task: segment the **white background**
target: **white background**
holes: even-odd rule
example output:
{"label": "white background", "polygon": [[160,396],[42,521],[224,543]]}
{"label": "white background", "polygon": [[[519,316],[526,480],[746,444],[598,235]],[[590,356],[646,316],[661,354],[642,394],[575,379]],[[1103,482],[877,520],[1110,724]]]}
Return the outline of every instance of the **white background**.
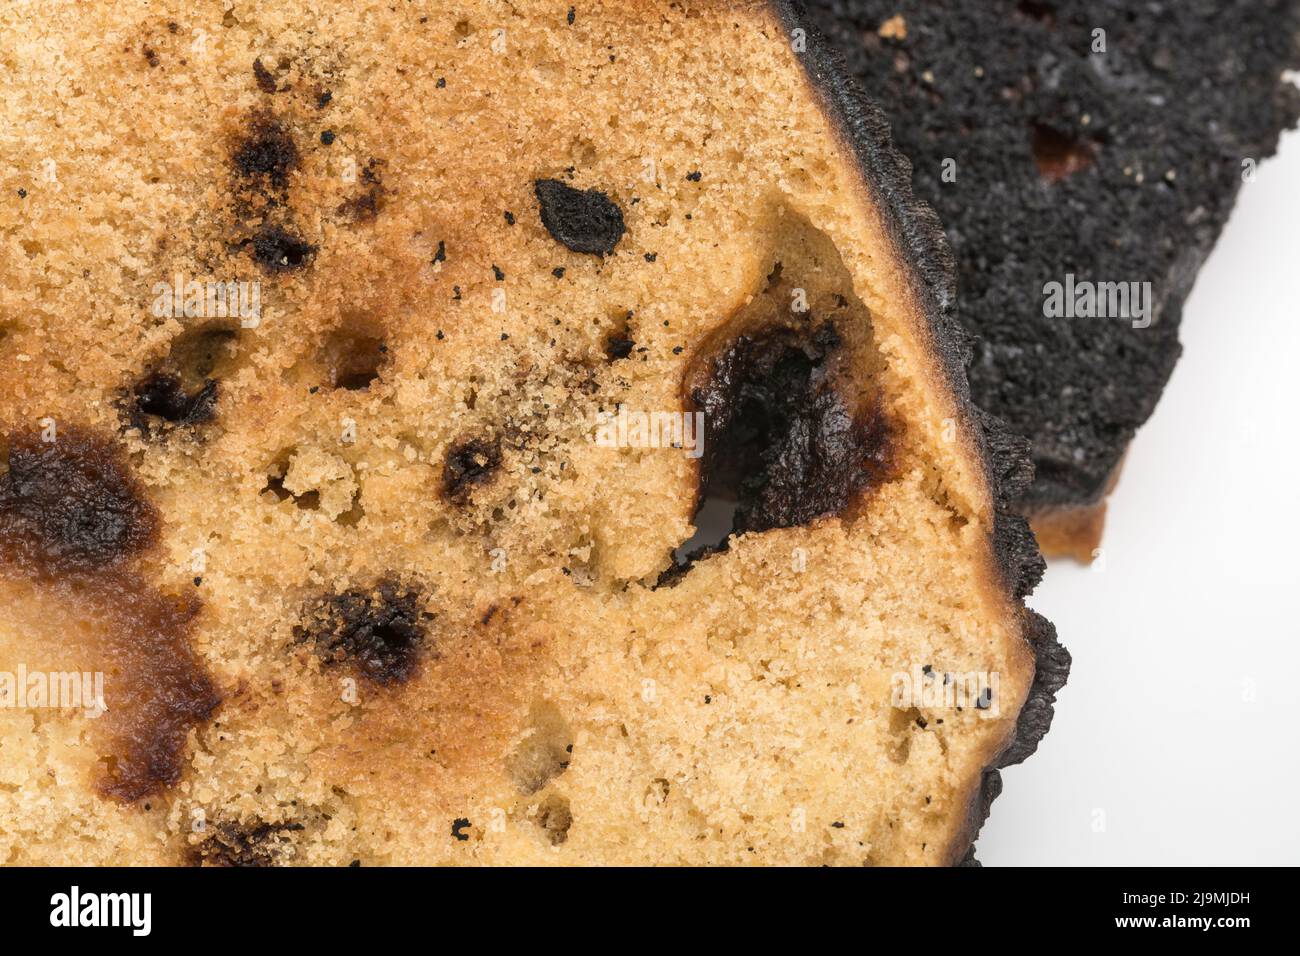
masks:
{"label": "white background", "polygon": [[1004,772],[1005,787],[976,846],[984,865],[1300,864],[1300,734],[1295,717],[1300,695],[1300,562],[1295,551],[1300,542],[1300,447],[1300,134],[1292,133],[1243,189],[1226,231],[1202,270],[1186,306],[1181,332],[1185,352],[1152,419],[1142,428],[1131,448],[1108,513],[1101,563],[1094,569],[1055,561],[1029,603],[1053,621],[1075,661],[1069,682],[1058,698],[1055,723],[1035,756]]}

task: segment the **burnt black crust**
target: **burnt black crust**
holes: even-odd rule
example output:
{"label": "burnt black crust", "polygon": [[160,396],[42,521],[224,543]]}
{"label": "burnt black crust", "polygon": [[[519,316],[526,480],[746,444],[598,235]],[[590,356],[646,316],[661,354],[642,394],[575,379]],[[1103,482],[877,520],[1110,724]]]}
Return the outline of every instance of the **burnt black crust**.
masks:
{"label": "burnt black crust", "polygon": [[957,265],[940,221],[932,208],[912,194],[910,161],[894,147],[888,119],[845,72],[843,61],[811,24],[799,0],[769,0],[789,35],[798,28],[806,37],[806,50],[799,55],[806,74],[828,113],[851,148],[901,258],[912,267],[914,295],[928,322],[931,350],[938,359],[966,429],[983,465],[996,512],[992,543],[1002,583],[1023,614],[1023,635],[1035,652],[1035,677],[1017,723],[1014,739],[984,775],[964,838],[970,845],[953,847],[952,859],[973,862],[973,842],[1002,783],[997,769],[1022,761],[1031,754],[1050,727],[1055,697],[1068,676],[1070,658],[1048,621],[1023,606],[1023,598],[1036,587],[1045,566],[1027,522],[1016,513],[1014,504],[1034,475],[1028,442],[1015,436],[1004,423],[973,404],[966,371],[973,354],[970,337],[954,316]]}
{"label": "burnt black crust", "polygon": [[[1275,152],[1279,133],[1300,116],[1300,91],[1279,79],[1284,67],[1300,65],[1300,4],[1293,0],[1049,0],[807,0],[808,12],[846,57],[848,69],[898,123],[894,139],[913,160],[915,192],[938,209],[953,244],[960,285],[955,317],[978,338],[969,377],[975,401],[1032,440],[1037,476],[1020,498],[1019,509],[1029,515],[1094,504],[1106,494],[1128,443],[1153,410],[1179,356],[1178,328],[1184,302],[1242,187],[1242,161],[1259,161]],[[1043,314],[1043,284],[1064,281],[1067,272],[1089,281],[1150,281],[1153,307],[1150,327],[1137,329],[1122,319],[1049,318]],[[1105,29],[1106,52],[1091,53],[1096,28]]]}

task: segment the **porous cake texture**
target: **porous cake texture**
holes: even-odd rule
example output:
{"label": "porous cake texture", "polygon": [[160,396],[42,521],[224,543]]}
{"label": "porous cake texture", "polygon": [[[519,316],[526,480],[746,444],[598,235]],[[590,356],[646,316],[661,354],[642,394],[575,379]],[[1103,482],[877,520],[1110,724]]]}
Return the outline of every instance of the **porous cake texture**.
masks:
{"label": "porous cake texture", "polygon": [[[0,860],[10,863],[271,864],[949,864],[966,858],[1002,764],[1025,757],[1045,728],[1069,659],[1022,601],[1042,567],[1026,526],[1004,504],[1029,475],[1024,446],[970,405],[951,307],[951,261],[932,213],[914,201],[882,116],[852,91],[787,5],[750,2],[278,2],[15,2],[0,13],[0,693]],[[707,501],[734,502],[733,536],[685,549]]]}

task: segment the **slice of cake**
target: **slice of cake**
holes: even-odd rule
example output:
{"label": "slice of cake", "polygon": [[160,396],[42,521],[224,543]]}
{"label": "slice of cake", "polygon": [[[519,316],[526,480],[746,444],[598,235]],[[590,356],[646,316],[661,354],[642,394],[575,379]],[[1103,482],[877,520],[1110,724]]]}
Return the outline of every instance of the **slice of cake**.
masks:
{"label": "slice of cake", "polygon": [[913,160],[915,191],[940,213],[959,265],[957,316],[978,340],[970,377],[974,400],[1032,439],[1036,476],[1019,507],[1031,516],[1044,552],[1090,560],[1100,542],[1106,502],[1134,431],[1149,417],[1179,355],[1178,324],[1195,276],[1228,218],[1237,194],[1300,111],[1300,92],[1283,77],[1284,70],[1300,68],[1300,5],[1294,0],[1191,0],[1133,3],[1124,0],[809,0],[812,17],[844,53],[848,66],[891,117],[898,147]]}
{"label": "slice of cake", "polygon": [[[391,3],[126,3],[11,3],[1,12],[0,159],[0,692],[0,859],[13,863],[387,864],[478,863],[948,864],[965,858],[1004,764],[1033,750],[1068,662],[1047,624],[1022,606],[1042,566],[1025,524],[1003,506],[1029,473],[1024,450],[969,403],[945,244],[932,213],[915,201],[880,114],[850,92],[784,5],[474,2],[455,9]],[[735,534],[691,544],[701,513],[722,508]]]}

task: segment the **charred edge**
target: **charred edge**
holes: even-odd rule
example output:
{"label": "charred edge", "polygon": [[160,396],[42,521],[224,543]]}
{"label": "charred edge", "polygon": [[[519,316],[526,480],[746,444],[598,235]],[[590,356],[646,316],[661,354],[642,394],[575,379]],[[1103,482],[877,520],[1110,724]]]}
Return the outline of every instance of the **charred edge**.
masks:
{"label": "charred edge", "polygon": [[[888,118],[849,77],[837,52],[827,43],[802,10],[799,0],[768,0],[787,33],[797,29],[804,31],[807,51],[798,56],[811,85],[857,161],[865,185],[872,192],[896,251],[913,269],[912,290],[929,326],[930,343],[971,440],[982,459],[996,514],[992,546],[1003,586],[1020,603],[1042,574],[1043,563],[1027,523],[1015,515],[1012,496],[1023,484],[1026,469],[1033,471],[1026,444],[1010,438],[1000,421],[978,409],[972,402],[966,371],[972,356],[970,337],[953,315],[957,265],[936,212],[911,192],[911,162],[893,145]],[[1052,694],[1044,697],[1032,738],[1016,738],[1006,752],[1029,754],[1050,724]],[[1040,654],[1043,640],[1033,616],[1026,625],[1025,637]],[[983,788],[979,812],[983,815],[1000,785],[1000,778]],[[1041,686],[1037,674],[1034,687],[1046,686],[1066,675],[1062,673]],[[992,781],[997,773],[992,769],[985,779]],[[1053,633],[1050,645],[1059,648]]]}
{"label": "charred edge", "polygon": [[236,867],[260,867],[273,866],[281,862],[293,839],[290,835],[304,830],[304,825],[297,823],[284,823],[274,824],[259,821],[249,824],[221,822],[212,827],[209,837],[188,849],[187,862],[193,866]]}
{"label": "charred edge", "polygon": [[1002,791],[1000,769],[1020,763],[1032,755],[1050,728],[1053,719],[1055,696],[1067,681],[1072,661],[1068,651],[1057,640],[1055,629],[1050,622],[1034,611],[1025,610],[1025,626],[1034,650],[1036,667],[1035,676],[1025,703],[1018,717],[1013,741],[999,758],[995,767],[986,768],[982,776],[978,792],[972,807],[966,830],[970,845],[959,866],[979,865],[974,858],[974,842],[989,814],[992,802]]}
{"label": "charred edge", "polygon": [[447,452],[442,475],[442,492],[446,499],[457,504],[465,504],[475,488],[493,480],[502,463],[502,453],[499,441],[476,438],[453,445]]}
{"label": "charred edge", "polygon": [[306,609],[302,623],[293,629],[296,643],[312,643],[319,657],[326,665],[345,664],[352,665],[361,676],[381,686],[389,686],[404,683],[416,674],[427,642],[427,625],[431,616],[421,610],[420,595],[389,578],[370,589],[355,589],[323,597]]}

